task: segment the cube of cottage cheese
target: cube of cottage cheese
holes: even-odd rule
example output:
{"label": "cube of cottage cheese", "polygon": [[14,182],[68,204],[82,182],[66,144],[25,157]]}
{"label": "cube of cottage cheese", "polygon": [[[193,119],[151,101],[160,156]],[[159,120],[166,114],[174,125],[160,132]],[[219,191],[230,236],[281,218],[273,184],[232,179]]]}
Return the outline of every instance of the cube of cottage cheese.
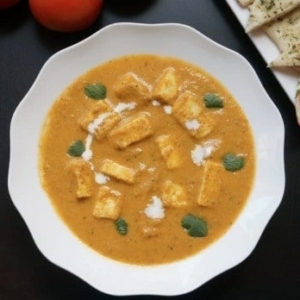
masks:
{"label": "cube of cottage cheese", "polygon": [[173,106],[173,114],[176,119],[182,124],[189,120],[197,119],[203,109],[203,106],[196,94],[192,93],[193,92],[186,91],[179,96],[175,102]]}
{"label": "cube of cottage cheese", "polygon": [[148,84],[141,78],[134,73],[132,72],[127,72],[127,73],[120,77],[118,81],[116,83],[113,88],[113,90],[118,98],[122,101],[129,102],[145,103],[145,102],[150,100],[151,96],[151,86]]}
{"label": "cube of cottage cheese", "polygon": [[123,120],[120,124],[109,133],[109,139],[112,144],[116,147],[122,149],[132,144],[140,141],[152,135],[153,133],[150,121],[148,115],[142,113],[136,117]]}
{"label": "cube of cottage cheese", "polygon": [[171,67],[165,69],[162,74],[158,79],[156,83],[153,88],[152,97],[153,99],[172,105],[174,102],[177,96],[178,92],[178,82],[177,84],[178,79],[177,78],[175,69]]}
{"label": "cube of cottage cheese", "polygon": [[107,134],[121,119],[120,115],[113,111],[113,110],[106,101],[97,101],[90,111],[87,113],[81,121],[80,124],[82,128],[94,136],[97,140],[101,140],[106,137]]}
{"label": "cube of cottage cheese", "polygon": [[222,172],[226,172],[222,164],[218,163],[209,160],[205,162],[205,167],[201,186],[199,194],[197,201],[198,205],[207,207],[211,207],[215,205],[217,202],[221,191],[222,183],[220,179],[222,176],[221,177]]}
{"label": "cube of cottage cheese", "polygon": [[75,159],[71,161],[71,169],[76,178],[77,184],[76,192],[76,196],[78,199],[87,198],[91,197],[93,194],[94,181],[94,177],[90,164],[86,161],[82,159]]}
{"label": "cube of cottage cheese", "polygon": [[182,163],[182,155],[176,146],[176,141],[174,137],[170,135],[161,135],[157,137],[155,141],[158,146],[159,149],[162,156],[165,161],[168,168],[169,169],[175,169],[179,167]]}
{"label": "cube of cottage cheese", "polygon": [[100,187],[98,192],[96,202],[94,206],[93,212],[93,216],[97,218],[106,218],[110,219],[115,220],[119,217],[121,209],[122,202],[121,198],[121,194],[115,191],[113,191],[109,188],[105,186],[101,186],[103,187]]}
{"label": "cube of cottage cheese", "polygon": [[181,186],[168,180],[164,183],[163,187],[162,196],[162,200],[164,207],[175,207],[173,208],[185,207],[187,204],[187,197],[185,189]]}
{"label": "cube of cottage cheese", "polygon": [[100,172],[108,176],[110,176],[118,180],[131,184],[135,182],[135,180],[136,170],[126,167],[120,164],[108,159],[105,159],[101,164],[100,168]]}
{"label": "cube of cottage cheese", "polygon": [[173,114],[175,118],[184,128],[188,130],[191,135],[198,139],[203,137],[210,133],[213,129],[215,125],[215,119],[204,111],[204,107],[200,99],[193,93],[187,91],[180,95],[175,102],[173,106]]}

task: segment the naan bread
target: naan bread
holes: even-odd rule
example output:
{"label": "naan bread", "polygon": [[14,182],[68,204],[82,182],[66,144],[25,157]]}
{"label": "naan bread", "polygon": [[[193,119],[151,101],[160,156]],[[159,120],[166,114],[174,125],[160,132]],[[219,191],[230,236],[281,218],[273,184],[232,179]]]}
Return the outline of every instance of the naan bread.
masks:
{"label": "naan bread", "polygon": [[246,7],[254,2],[254,0],[237,0],[239,4],[243,7]]}
{"label": "naan bread", "polygon": [[298,124],[300,125],[300,78],[298,79],[297,90],[296,97],[295,101],[296,100],[295,104],[296,114]]}
{"label": "naan bread", "polygon": [[290,50],[285,51],[281,53],[282,54],[269,64],[270,67],[299,67],[300,65],[300,44],[297,44]]}
{"label": "naan bread", "polygon": [[250,15],[246,27],[246,32],[252,31],[280,17],[285,15],[300,5],[300,0],[255,0],[252,4],[248,6]]}
{"label": "naan bread", "polygon": [[293,47],[293,45],[298,44],[300,39],[300,6],[285,16],[265,26],[263,29],[278,47],[281,52],[287,51]]}
{"label": "naan bread", "polygon": [[300,66],[300,6],[282,18],[275,21],[264,27],[264,30],[277,46],[282,54],[272,62],[271,61],[270,66],[282,67],[289,66]]}

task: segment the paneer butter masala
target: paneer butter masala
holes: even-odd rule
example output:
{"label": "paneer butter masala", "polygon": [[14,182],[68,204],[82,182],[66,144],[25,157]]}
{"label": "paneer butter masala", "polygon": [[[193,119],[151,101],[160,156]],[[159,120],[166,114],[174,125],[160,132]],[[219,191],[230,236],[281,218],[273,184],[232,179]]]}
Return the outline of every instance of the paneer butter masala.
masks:
{"label": "paneer butter masala", "polygon": [[226,233],[244,206],[251,190],[255,171],[255,152],[251,128],[242,110],[232,96],[220,82],[201,68],[175,58],[141,54],[117,58],[95,68],[80,77],[66,89],[52,107],[46,118],[39,146],[40,173],[43,186],[59,215],[79,239],[96,251],[112,259],[132,264],[149,265],[172,262],[196,254]]}

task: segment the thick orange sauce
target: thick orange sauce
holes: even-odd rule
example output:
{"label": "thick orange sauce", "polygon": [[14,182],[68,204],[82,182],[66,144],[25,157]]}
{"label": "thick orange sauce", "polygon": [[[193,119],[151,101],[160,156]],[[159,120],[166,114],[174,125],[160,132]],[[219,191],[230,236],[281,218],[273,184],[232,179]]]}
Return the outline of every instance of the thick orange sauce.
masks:
{"label": "thick orange sauce", "polygon": [[[235,100],[220,82],[200,68],[174,58],[149,55],[134,55],[115,59],[95,68],[80,77],[64,91],[48,113],[40,142],[40,173],[43,186],[61,218],[78,238],[93,249],[110,258],[133,264],[159,264],[175,261],[197,253],[215,241],[229,229],[243,208],[251,191],[255,170],[255,157],[253,139],[249,124],[243,112]],[[97,190],[100,185],[95,182],[93,196],[86,199],[76,199],[76,181],[69,167],[71,158],[66,154],[69,146],[75,140],[85,140],[88,134],[79,125],[79,120],[94,106],[96,101],[86,97],[83,90],[88,83],[102,82],[107,88],[107,97],[113,105],[117,105],[120,101],[113,91],[113,86],[122,75],[129,71],[135,73],[152,86],[167,67],[173,67],[178,75],[179,94],[187,90],[199,96],[200,102],[203,95],[212,91],[224,98],[224,109],[210,109],[203,107],[216,121],[212,132],[201,139],[194,138],[172,115],[165,112],[162,105],[154,106],[151,101],[137,105],[135,109],[122,112],[122,117],[133,116],[140,112],[149,112],[153,135],[121,150],[114,148],[106,138],[102,142],[92,141],[93,156],[91,161],[97,171],[103,159],[107,158],[138,171],[135,183],[131,184],[111,179],[104,184],[122,194],[122,207],[120,216],[126,220],[129,226],[127,235],[123,236],[117,232],[111,219],[97,219],[92,214],[96,200]],[[211,207],[199,206],[196,201],[202,181],[204,166],[198,166],[191,160],[191,151],[196,145],[211,139],[219,139],[221,143],[208,159],[221,164],[223,155],[229,152],[243,154],[246,162],[242,170],[234,172],[225,171],[220,173],[221,191],[215,204]],[[142,229],[148,221],[143,211],[153,196],[161,196],[162,184],[166,179],[175,182],[186,189],[188,206],[181,208],[165,208],[165,217],[157,223],[158,235],[153,237],[145,235]],[[183,162],[180,167],[174,170],[168,170],[155,142],[157,136],[171,133],[177,137],[176,146],[182,157]],[[208,235],[200,238],[191,238],[181,226],[181,220],[188,212],[206,219],[208,226]],[[141,165],[148,167],[142,171]]]}

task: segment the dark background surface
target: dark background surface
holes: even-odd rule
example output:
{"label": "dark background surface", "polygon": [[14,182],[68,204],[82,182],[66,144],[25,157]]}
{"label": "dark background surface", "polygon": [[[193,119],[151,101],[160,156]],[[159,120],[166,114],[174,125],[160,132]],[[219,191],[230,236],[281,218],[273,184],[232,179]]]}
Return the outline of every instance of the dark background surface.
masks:
{"label": "dark background surface", "polygon": [[[136,1],[106,0],[101,16],[92,27],[81,32],[67,34],[52,32],[38,25],[32,17],[25,1],[13,9],[0,11],[0,155],[1,162],[0,176],[0,300],[63,299],[110,299],[115,298],[101,293],[79,279],[49,262],[39,251],[34,243],[26,225],[14,206],[8,193],[7,180],[9,157],[9,127],[13,112],[33,83],[39,71],[48,58],[56,52],[85,38],[106,25],[117,22],[132,22],[155,23],[176,22],[190,25],[217,42],[242,54],[253,66],[267,92],[278,108],[283,118],[286,132],[285,139],[285,153],[286,187],[282,203],[266,228],[255,250],[244,262],[211,280],[196,290],[186,295],[175,297],[177,299],[289,299],[300,299],[300,183],[300,129],[296,121],[294,107],[253,45],[224,1],[220,0],[153,0]],[[154,297],[149,296],[125,297],[126,298],[149,299]]]}

